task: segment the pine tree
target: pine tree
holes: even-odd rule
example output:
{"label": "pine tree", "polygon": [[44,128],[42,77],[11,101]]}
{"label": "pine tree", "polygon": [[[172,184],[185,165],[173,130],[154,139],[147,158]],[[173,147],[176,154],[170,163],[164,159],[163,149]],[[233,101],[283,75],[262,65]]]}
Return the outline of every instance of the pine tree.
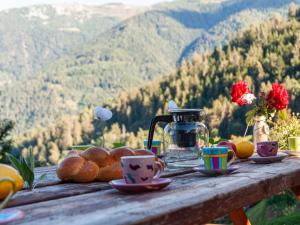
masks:
{"label": "pine tree", "polygon": [[6,153],[8,153],[12,150],[12,146],[13,142],[11,138],[10,137],[10,133],[12,130],[14,126],[14,124],[12,121],[8,120],[1,120],[0,123],[0,163],[5,163],[7,162]]}

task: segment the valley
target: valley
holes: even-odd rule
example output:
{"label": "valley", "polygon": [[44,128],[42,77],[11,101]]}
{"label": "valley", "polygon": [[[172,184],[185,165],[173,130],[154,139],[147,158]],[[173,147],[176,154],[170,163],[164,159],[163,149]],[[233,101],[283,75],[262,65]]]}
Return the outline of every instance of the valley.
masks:
{"label": "valley", "polygon": [[[78,115],[85,107],[114,102],[117,95],[123,91],[129,91],[136,86],[143,86],[145,82],[157,79],[173,71],[185,59],[189,60],[195,52],[202,52],[209,51],[216,46],[221,46],[233,37],[238,36],[237,32],[245,29],[252,24],[257,24],[269,18],[274,14],[286,17],[287,7],[293,1],[281,0],[264,1],[234,0],[209,2],[192,0],[181,0],[156,5],[150,8],[137,8],[129,13],[125,5],[111,5],[115,10],[109,11],[100,7],[84,6],[71,9],[48,6],[38,6],[34,9],[26,8],[4,11],[0,13],[3,29],[1,39],[0,69],[2,80],[0,88],[1,93],[0,97],[1,117],[17,121],[15,130],[15,134],[23,134],[39,126],[47,126],[66,115]],[[20,34],[13,34],[14,30],[21,30]],[[7,21],[11,21],[14,26],[10,26]],[[74,11],[77,16],[71,16]]]}

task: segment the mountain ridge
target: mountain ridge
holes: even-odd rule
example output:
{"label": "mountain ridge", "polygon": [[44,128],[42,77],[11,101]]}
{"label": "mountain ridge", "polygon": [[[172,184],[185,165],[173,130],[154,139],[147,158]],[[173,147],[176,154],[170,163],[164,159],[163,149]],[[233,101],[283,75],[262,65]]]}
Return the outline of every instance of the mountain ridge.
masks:
{"label": "mountain ridge", "polygon": [[[282,83],[288,91],[291,99],[289,107],[293,112],[299,112],[300,90],[299,56],[300,52],[300,10],[297,17],[293,16],[287,20],[275,17],[259,25],[251,27],[238,37],[234,38],[226,45],[221,48],[215,48],[212,52],[205,54],[195,54],[190,62],[184,60],[177,71],[140,88],[136,88],[128,92],[124,92],[119,95],[117,101],[106,106],[113,110],[113,118],[105,124],[100,122],[94,118],[94,107],[85,108],[78,116],[65,116],[55,124],[51,125],[48,129],[42,128],[21,138],[20,149],[25,149],[31,146],[41,162],[48,163],[56,163],[63,154],[63,150],[78,144],[92,144],[102,146],[105,139],[105,147],[112,147],[114,143],[121,143],[134,148],[142,148],[151,119],[156,115],[166,114],[168,110],[168,100],[174,100],[181,108],[204,108],[207,114],[206,124],[209,128],[212,137],[232,138],[230,135],[243,136],[246,127],[245,116],[250,106],[239,107],[230,100],[230,88],[233,83],[242,80],[246,81],[254,93],[258,93],[262,90],[266,91],[271,90],[272,83],[277,82]],[[162,130],[158,126],[155,139],[161,139]]]}
{"label": "mountain ridge", "polygon": [[[44,65],[68,53],[72,53],[73,49],[92,40],[96,37],[121,21],[136,14],[143,12],[147,8],[139,7],[126,9],[126,6],[116,9],[109,10],[108,6],[99,7],[95,7],[83,5],[70,5],[66,6],[56,5],[39,5],[35,6],[8,10],[5,12],[0,12],[0,18],[2,22],[0,24],[1,42],[0,46],[2,50],[2,55],[10,56],[9,52],[13,50],[16,52],[21,49],[25,52],[24,46],[27,46],[28,55],[34,51],[45,56],[42,60],[35,62],[33,57],[38,58],[38,55],[33,55],[31,60],[23,63],[17,59],[13,61],[14,57],[22,57],[22,52],[12,53],[12,64],[16,64],[32,66],[33,70],[28,70],[27,74],[37,72],[36,64],[40,64]],[[12,65],[4,67],[2,56],[1,59],[0,69],[10,73],[15,74],[15,76],[22,76],[22,70],[14,69]],[[57,54],[57,57],[53,57],[48,60],[46,54],[51,54],[51,50],[53,55]],[[71,31],[74,31],[75,27],[79,34],[67,34]],[[10,37],[11,40],[7,40],[6,36]],[[98,22],[102,26],[97,26]],[[9,45],[5,49],[5,44]],[[8,68],[12,68],[11,72]],[[12,49],[7,48],[12,46]],[[21,44],[17,44],[21,41]]]}
{"label": "mountain ridge", "polygon": [[[13,108],[13,113],[7,114],[10,119],[18,121],[17,132],[19,133],[38,125],[46,126],[64,115],[76,115],[88,105],[96,105],[113,101],[119,92],[128,90],[133,87],[143,85],[148,81],[159,78],[163,74],[167,74],[174,70],[186,57],[188,61],[195,51],[201,52],[223,44],[233,36],[235,32],[269,18],[274,11],[285,15],[288,4],[293,1],[283,0],[273,0],[269,3],[259,0],[254,3],[250,1],[231,0],[212,4],[205,4],[201,1],[186,1],[176,1],[155,6],[150,10],[122,21],[113,22],[100,36],[95,34],[94,39],[76,49],[69,54],[64,54],[41,68],[37,72],[32,74],[30,79],[18,81],[12,80],[10,87],[14,87],[13,91],[4,85],[0,87],[2,93],[0,107],[6,112]],[[204,25],[208,14],[210,19],[217,19]],[[95,29],[95,24],[91,23],[88,27],[89,31]],[[247,4],[259,9],[247,9]],[[231,5],[236,4],[237,10]],[[3,73],[3,77],[10,76]],[[252,20],[254,14],[256,20]],[[72,47],[72,42],[68,43]]]}

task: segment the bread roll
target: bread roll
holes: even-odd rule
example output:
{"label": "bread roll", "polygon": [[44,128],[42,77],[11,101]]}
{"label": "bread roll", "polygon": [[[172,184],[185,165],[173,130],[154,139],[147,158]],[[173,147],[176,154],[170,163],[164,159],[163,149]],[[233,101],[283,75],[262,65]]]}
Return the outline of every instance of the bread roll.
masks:
{"label": "bread roll", "polygon": [[70,150],[67,155],[68,156],[75,155],[75,156],[79,154],[80,153],[76,150]]}
{"label": "bread roll", "polygon": [[90,161],[85,161],[85,162],[81,169],[77,174],[72,177],[72,181],[81,182],[89,182],[94,181],[97,177],[99,173],[99,167],[94,162]]}
{"label": "bread roll", "polygon": [[[117,149],[109,150],[99,147],[92,147],[82,152],[75,151],[71,151],[68,155],[58,166],[57,171],[57,175],[60,179],[64,181],[81,182],[104,181],[108,181],[116,179],[121,179],[122,177],[121,156],[147,155],[153,155],[153,153],[147,150],[142,149],[134,150],[127,147],[115,148]],[[164,165],[161,160],[156,158],[156,160],[161,161],[162,165]]]}
{"label": "bread roll", "polygon": [[99,172],[97,178],[98,181],[108,181],[122,178],[122,174],[121,159],[122,156],[131,156],[135,155],[133,150],[127,147],[119,147],[121,148],[117,148],[110,151],[110,161],[108,165],[104,167],[100,167],[99,170]]}
{"label": "bread roll", "polygon": [[98,147],[92,147],[80,153],[80,156],[86,159],[86,160],[90,160],[96,163],[100,168],[103,167],[104,167],[112,163],[111,157],[110,156],[110,152],[104,148]]}
{"label": "bread roll", "polygon": [[122,156],[131,156],[135,155],[135,152],[131,149],[127,147],[122,147],[118,148],[111,150],[110,154],[112,158],[116,161],[119,161],[120,160]]}
{"label": "bread roll", "polygon": [[153,155],[155,154],[151,152],[151,151],[143,149],[138,149],[134,151],[135,155]]}
{"label": "bread roll", "polygon": [[95,163],[91,161],[87,161],[83,158],[78,155],[77,156],[72,154],[71,155],[63,160],[59,165],[57,171],[57,175],[61,180],[66,181],[87,182],[91,182],[89,181],[95,180],[99,172],[99,168]]}

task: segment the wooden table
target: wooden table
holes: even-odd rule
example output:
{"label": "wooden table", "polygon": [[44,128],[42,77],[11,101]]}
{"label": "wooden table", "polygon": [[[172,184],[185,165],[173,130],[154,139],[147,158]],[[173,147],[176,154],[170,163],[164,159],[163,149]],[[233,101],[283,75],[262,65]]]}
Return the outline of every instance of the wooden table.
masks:
{"label": "wooden table", "polygon": [[240,225],[250,224],[244,212],[243,207],[257,202],[267,197],[291,188],[300,196],[300,158],[286,158],[282,163],[277,163],[262,165],[246,162],[240,163],[240,171],[230,175],[215,177],[205,177],[190,170],[167,170],[163,177],[170,177],[174,180],[167,188],[160,191],[131,195],[121,193],[113,189],[106,183],[73,184],[61,183],[56,176],[55,167],[39,168],[36,171],[37,176],[47,172],[47,179],[32,191],[25,190],[18,192],[10,203],[9,207],[20,209],[24,211],[26,215],[25,219],[16,222],[13,224],[29,224],[46,225],[73,224],[71,225],[84,224],[119,225],[124,224],[156,224],[177,225],[202,224],[224,215],[229,214],[235,225]]}

